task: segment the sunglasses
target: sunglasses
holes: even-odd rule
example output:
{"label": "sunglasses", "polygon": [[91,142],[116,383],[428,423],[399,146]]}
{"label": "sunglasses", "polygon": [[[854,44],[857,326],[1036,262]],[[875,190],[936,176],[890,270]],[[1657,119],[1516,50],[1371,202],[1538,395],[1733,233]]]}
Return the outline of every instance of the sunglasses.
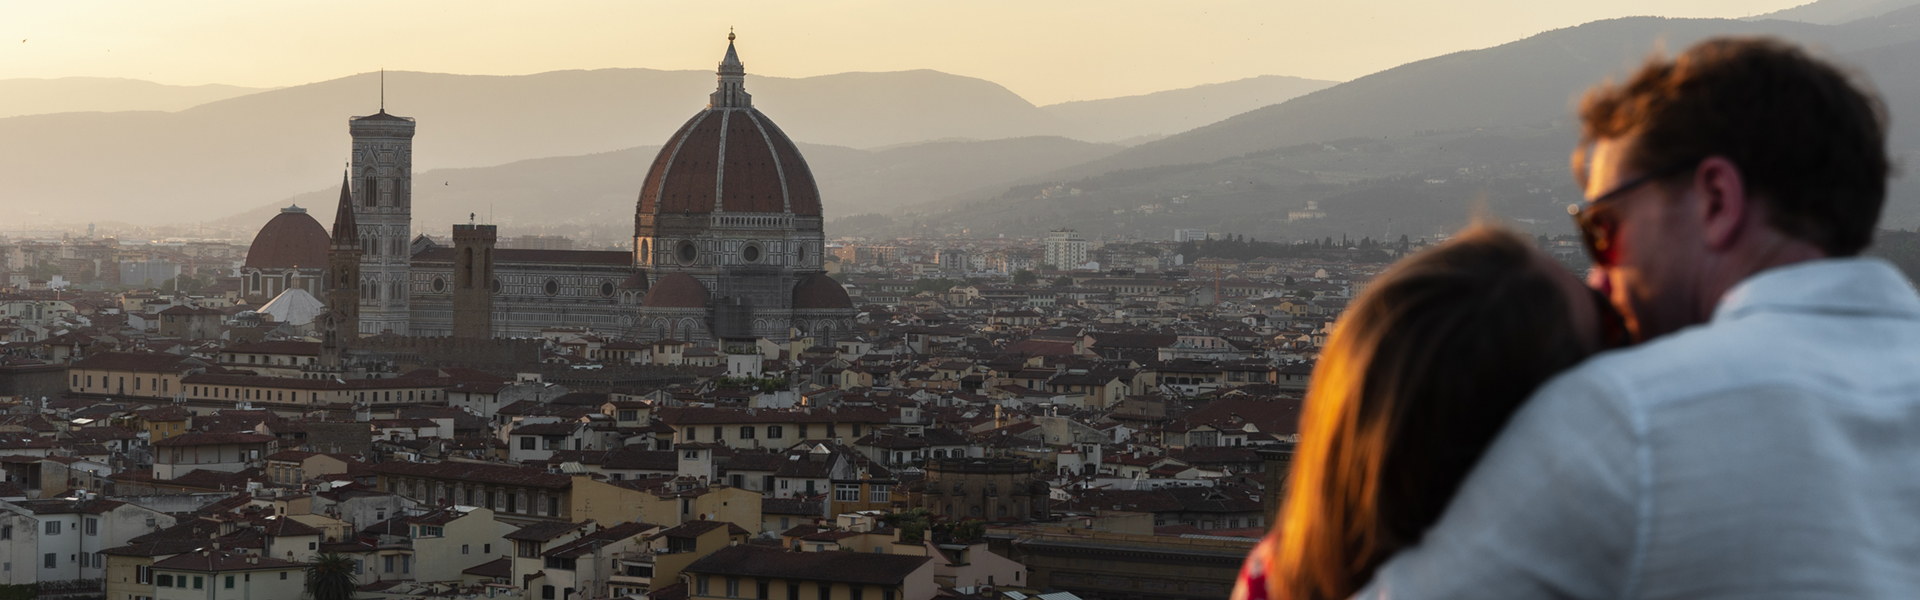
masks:
{"label": "sunglasses", "polygon": [[1578,204],[1568,205],[1568,211],[1581,235],[1584,246],[1595,266],[1607,267],[1614,264],[1617,257],[1617,246],[1613,239],[1618,220],[1613,214],[1615,210],[1612,205],[1617,200],[1650,183],[1673,176],[1696,167],[1700,161],[1687,161],[1647,173],[1621,184],[1606,192],[1587,201],[1584,206]]}

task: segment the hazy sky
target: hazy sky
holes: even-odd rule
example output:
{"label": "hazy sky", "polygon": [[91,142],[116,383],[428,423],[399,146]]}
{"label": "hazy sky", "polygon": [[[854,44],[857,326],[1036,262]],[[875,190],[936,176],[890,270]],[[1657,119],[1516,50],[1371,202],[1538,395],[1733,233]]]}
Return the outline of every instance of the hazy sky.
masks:
{"label": "hazy sky", "polygon": [[297,85],[381,68],[471,74],[521,74],[566,69],[610,68],[711,69],[719,59],[729,25],[738,29],[743,60],[755,74],[797,77],[853,71],[932,69],[996,81],[1037,104],[1137,94],[1267,74],[1346,80],[1418,59],[1503,43],[1552,29],[1618,16],[1742,17],[1802,4],[1808,0],[1458,0],[1058,1],[863,1],[859,0],[546,2],[438,1],[81,1],[37,2],[0,0],[0,78],[81,76],[126,77],[182,85],[217,83],[259,87]]}

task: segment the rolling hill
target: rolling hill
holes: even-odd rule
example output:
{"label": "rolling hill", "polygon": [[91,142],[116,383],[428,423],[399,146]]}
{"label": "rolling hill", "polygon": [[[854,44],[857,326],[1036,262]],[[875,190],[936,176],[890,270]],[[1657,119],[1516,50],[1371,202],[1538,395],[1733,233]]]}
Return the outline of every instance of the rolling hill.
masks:
{"label": "rolling hill", "polygon": [[[434,169],[416,172],[415,229],[443,236],[450,223],[465,222],[471,212],[502,226],[502,234],[557,233],[576,236],[620,239],[629,236],[639,188],[658,146],[644,146],[588,155],[535,159],[488,167]],[[879,151],[803,143],[799,145],[818,181],[828,214],[845,215],[889,210],[899,203],[943,195],[980,181],[1008,181],[1117,152],[1119,146],[1089,143],[1058,137],[1026,137],[987,141],[954,141],[912,145]],[[230,216],[217,222],[245,231],[255,230],[290,202],[305,207],[324,224],[330,223],[338,193],[337,184]]]}
{"label": "rolling hill", "polygon": [[[1660,40],[1676,49],[1713,35],[1778,35],[1806,43],[1862,71],[1882,90],[1894,122],[1892,149],[1911,165],[1920,141],[1920,6],[1835,26],[1775,20],[1762,21],[1637,18],[1609,20],[1548,32],[1493,48],[1451,54],[1390,69],[1092,161],[997,188],[918,207],[896,219],[897,227],[963,228],[984,233],[1034,234],[1052,227],[1073,226],[1103,235],[1160,238],[1172,227],[1202,227],[1273,238],[1384,231],[1442,231],[1466,222],[1475,204],[1544,231],[1565,231],[1564,204],[1579,196],[1567,185],[1566,155],[1576,141],[1571,106],[1578,94],[1598,80],[1626,72]],[[1909,177],[1896,179],[1885,222],[1898,228],[1920,224],[1920,187]],[[1083,190],[1080,196],[1039,198],[1030,192],[1053,184]],[[1326,218],[1290,220],[1288,214],[1309,202],[1316,201]],[[1435,213],[1437,203],[1451,203],[1451,210]]]}
{"label": "rolling hill", "polygon": [[[228,98],[176,111],[70,112],[0,118],[0,179],[9,182],[0,202],[32,206],[39,220],[157,222],[207,220],[323,186],[347,154],[346,119],[379,109],[379,74],[365,74]],[[798,141],[851,148],[900,148],[940,140],[1008,140],[1038,136],[1109,140],[1149,133],[1170,133],[1243,108],[1282,99],[1328,82],[1266,77],[1164,93],[1039,108],[993,82],[925,70],[881,73],[846,73],[797,79],[749,76],[748,87],[759,107]],[[386,105],[390,112],[419,119],[414,158],[416,171],[490,166],[531,159],[612,152],[662,140],[703,104],[714,83],[710,72],[610,69],[513,76],[474,76],[408,72],[386,72]],[[924,174],[952,186],[936,191],[922,185],[902,202],[944,197],[1000,180],[976,178],[1030,154],[973,155],[979,166],[954,164],[956,176]],[[1108,153],[1068,151],[1037,163],[1057,168]],[[136,97],[145,82],[117,81]],[[158,98],[126,106],[162,107]],[[70,93],[83,83],[60,80]],[[918,152],[941,152],[936,144]]]}
{"label": "rolling hill", "polygon": [[[378,110],[378,75],[365,74],[216,101],[176,112],[64,113],[0,118],[0,180],[9,182],[3,201],[47,205],[78,221],[112,211],[131,221],[198,220],[252,207],[333,181],[348,149],[346,118]],[[413,166],[418,170],[492,165],[533,158],[606,152],[661,141],[704,104],[713,84],[710,72],[615,69],[503,77],[387,72],[387,106],[392,113],[419,118]],[[797,139],[818,143],[862,147],[948,137],[997,138],[1064,133],[1065,125],[996,83],[928,71],[854,73],[797,79],[748,77],[759,107]]]}
{"label": "rolling hill", "polygon": [[1176,134],[1216,122],[1234,115],[1281,102],[1332,86],[1339,82],[1271,75],[1134,96],[1088,101],[1079,101],[1042,106],[1043,110],[1072,125],[1084,139],[1091,141],[1113,141],[1148,136]]}
{"label": "rolling hill", "polygon": [[122,78],[68,77],[51,79],[24,78],[0,80],[0,118],[17,116],[66,112],[176,111],[197,105],[259,92],[266,89],[221,85],[177,86]]}

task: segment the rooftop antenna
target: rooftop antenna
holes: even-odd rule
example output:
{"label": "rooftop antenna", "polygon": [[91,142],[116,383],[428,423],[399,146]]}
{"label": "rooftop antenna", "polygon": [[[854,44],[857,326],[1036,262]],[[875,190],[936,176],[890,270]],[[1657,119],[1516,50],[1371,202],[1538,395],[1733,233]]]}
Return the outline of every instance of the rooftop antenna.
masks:
{"label": "rooftop antenna", "polygon": [[384,113],[384,68],[382,68],[380,72],[380,112]]}

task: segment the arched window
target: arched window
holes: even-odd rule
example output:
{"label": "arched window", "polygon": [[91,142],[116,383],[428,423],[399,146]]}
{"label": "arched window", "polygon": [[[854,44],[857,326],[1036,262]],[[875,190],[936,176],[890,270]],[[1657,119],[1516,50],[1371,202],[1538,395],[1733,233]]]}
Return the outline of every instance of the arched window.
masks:
{"label": "arched window", "polygon": [[377,197],[378,189],[376,181],[372,174],[370,170],[363,181],[362,188],[363,206],[372,207],[377,205]]}

